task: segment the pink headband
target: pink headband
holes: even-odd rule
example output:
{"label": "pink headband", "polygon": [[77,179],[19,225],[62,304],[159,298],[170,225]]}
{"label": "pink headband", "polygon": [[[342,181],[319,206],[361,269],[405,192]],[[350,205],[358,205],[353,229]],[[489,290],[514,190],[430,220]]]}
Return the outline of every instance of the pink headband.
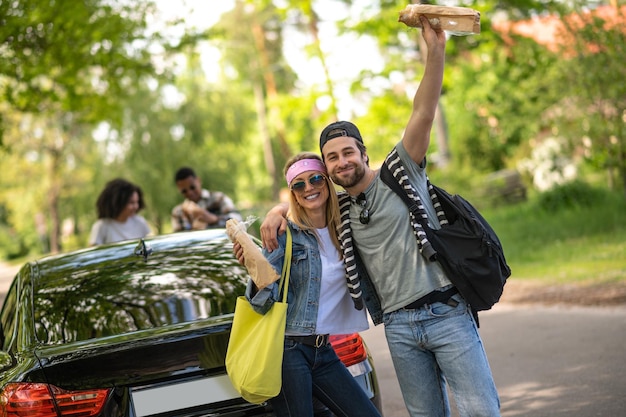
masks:
{"label": "pink headband", "polygon": [[304,172],[311,171],[319,171],[325,174],[327,173],[325,165],[319,160],[315,159],[303,159],[296,162],[289,167],[286,173],[286,177],[287,185],[289,186],[293,179]]}

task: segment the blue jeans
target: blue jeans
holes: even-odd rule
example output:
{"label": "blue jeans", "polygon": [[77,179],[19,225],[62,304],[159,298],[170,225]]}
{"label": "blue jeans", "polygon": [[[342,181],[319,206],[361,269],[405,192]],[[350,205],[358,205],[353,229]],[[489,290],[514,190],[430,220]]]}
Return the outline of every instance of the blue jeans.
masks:
{"label": "blue jeans", "polygon": [[282,371],[282,388],[278,396],[269,401],[278,417],[313,417],[313,396],[323,403],[338,417],[381,417],[377,409],[340,360],[330,345],[319,348],[309,346],[286,339]]}
{"label": "blue jeans", "polygon": [[484,348],[472,315],[464,300],[457,293],[452,299],[460,303],[455,307],[442,303],[435,303],[413,310],[401,309],[384,315],[385,332],[392,360],[407,409],[412,417],[422,416],[429,417],[450,417],[450,408],[446,387],[447,382],[454,397],[461,417],[493,417],[500,416],[500,403]]}

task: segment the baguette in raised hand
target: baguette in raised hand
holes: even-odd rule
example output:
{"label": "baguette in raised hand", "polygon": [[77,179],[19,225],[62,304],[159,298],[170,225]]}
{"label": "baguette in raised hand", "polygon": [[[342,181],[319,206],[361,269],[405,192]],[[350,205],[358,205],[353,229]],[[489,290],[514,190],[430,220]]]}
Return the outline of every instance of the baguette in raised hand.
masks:
{"label": "baguette in raised hand", "polygon": [[422,26],[419,16],[424,15],[429,21],[434,30],[445,30],[457,35],[465,35],[473,33],[480,34],[480,13],[470,8],[460,7],[413,4],[409,4],[400,12],[398,21],[406,24],[407,26],[421,28]]}
{"label": "baguette in raised hand", "polygon": [[259,248],[251,239],[246,230],[245,224],[235,219],[229,219],[226,223],[226,232],[233,243],[238,242],[241,246],[244,253],[244,263],[251,277],[258,289],[262,289],[281,278],[263,255]]}

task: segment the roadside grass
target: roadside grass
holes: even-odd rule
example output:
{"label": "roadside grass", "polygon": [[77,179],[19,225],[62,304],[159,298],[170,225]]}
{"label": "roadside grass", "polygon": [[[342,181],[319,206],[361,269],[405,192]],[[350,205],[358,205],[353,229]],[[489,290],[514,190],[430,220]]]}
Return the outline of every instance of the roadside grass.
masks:
{"label": "roadside grass", "polygon": [[522,204],[494,209],[481,210],[501,239],[512,274],[510,279],[533,280],[548,284],[578,283],[591,284],[626,282],[626,200],[619,194],[604,192],[580,204],[546,205],[544,200],[534,197]]}

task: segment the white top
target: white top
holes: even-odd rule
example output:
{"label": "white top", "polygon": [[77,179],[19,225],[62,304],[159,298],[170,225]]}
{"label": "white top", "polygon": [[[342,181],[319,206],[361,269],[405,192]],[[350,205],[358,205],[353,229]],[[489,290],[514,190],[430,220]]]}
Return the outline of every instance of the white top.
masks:
{"label": "white top", "polygon": [[355,308],[348,290],[343,261],[332,242],[327,228],[317,230],[320,241],[320,255],[322,263],[320,298],[316,328],[316,334],[347,334],[367,330],[369,326],[366,309],[359,310]]}
{"label": "white top", "polygon": [[151,230],[145,219],[139,215],[133,215],[124,222],[120,222],[113,219],[100,219],[96,221],[92,227],[89,239],[89,245],[96,245],[121,241],[124,240],[141,238],[150,234]]}

